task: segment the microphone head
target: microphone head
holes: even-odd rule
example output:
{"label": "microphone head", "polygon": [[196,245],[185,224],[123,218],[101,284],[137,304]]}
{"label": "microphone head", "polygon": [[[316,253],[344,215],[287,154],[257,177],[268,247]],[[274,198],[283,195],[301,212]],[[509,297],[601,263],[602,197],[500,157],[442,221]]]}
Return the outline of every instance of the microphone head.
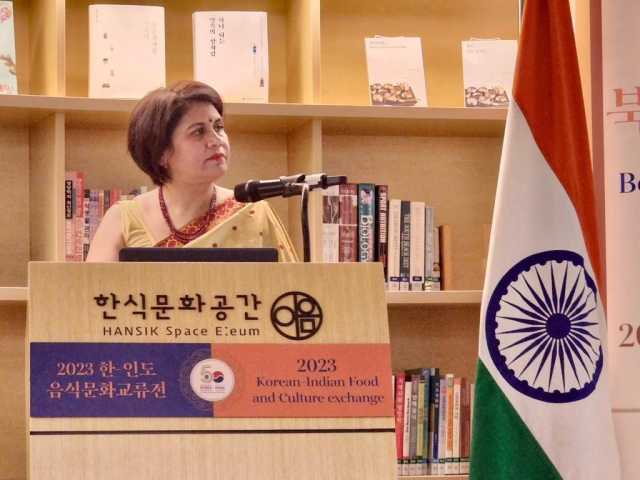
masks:
{"label": "microphone head", "polygon": [[251,179],[250,181],[236,185],[234,188],[234,196],[237,201],[245,203],[252,202],[253,200],[250,195],[251,195],[250,188],[250,184],[252,181]]}

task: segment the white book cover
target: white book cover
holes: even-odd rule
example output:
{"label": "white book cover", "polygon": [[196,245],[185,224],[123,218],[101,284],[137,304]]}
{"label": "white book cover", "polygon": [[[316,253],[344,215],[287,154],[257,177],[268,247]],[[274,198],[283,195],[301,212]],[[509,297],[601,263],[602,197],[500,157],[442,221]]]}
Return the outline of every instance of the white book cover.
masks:
{"label": "white book cover", "polygon": [[453,393],[453,444],[452,455],[453,459],[452,474],[456,475],[460,474],[460,463],[461,431],[460,419],[461,415],[461,379],[459,378],[454,378]]}
{"label": "white book cover", "polygon": [[410,207],[411,215],[410,246],[410,291],[422,291],[423,287],[425,268],[424,258],[425,250],[425,203],[420,201],[411,201]]}
{"label": "white book cover", "polygon": [[427,106],[427,97],[421,43],[420,37],[389,37],[377,36],[365,38],[365,46],[371,105],[390,106]]}
{"label": "white book cover", "polygon": [[390,199],[388,216],[389,220],[388,229],[388,247],[387,272],[388,276],[387,287],[389,291],[399,291],[400,257],[400,233],[401,199]]}
{"label": "white book cover", "polygon": [[471,40],[462,42],[462,54],[465,107],[508,107],[512,96],[512,89],[517,50],[517,40],[483,39],[472,38]]}
{"label": "white book cover", "polygon": [[412,383],[409,377],[405,380],[404,401],[403,435],[403,449],[402,476],[409,476],[410,464],[410,434],[411,412],[411,397]]}
{"label": "white book cover", "polygon": [[14,16],[13,9],[13,2],[9,1],[0,1],[0,60],[2,64],[0,67],[0,94],[18,94],[16,65],[15,42]]}
{"label": "white book cover", "polygon": [[166,86],[164,8],[159,6],[113,5],[98,4],[89,6],[89,97],[98,98],[140,98],[153,89]]}
{"label": "white book cover", "polygon": [[269,65],[267,23],[267,13],[255,11],[205,11],[192,14],[194,79],[214,87],[226,102],[267,103],[269,99]]}
{"label": "white book cover", "polygon": [[335,185],[322,190],[323,210],[323,227],[322,246],[323,262],[328,263],[334,263],[339,262],[339,186]]}
{"label": "white book cover", "polygon": [[434,262],[434,207],[429,206],[425,206],[425,220],[424,227],[425,233],[424,262],[425,274],[424,290],[429,291],[433,290]]}

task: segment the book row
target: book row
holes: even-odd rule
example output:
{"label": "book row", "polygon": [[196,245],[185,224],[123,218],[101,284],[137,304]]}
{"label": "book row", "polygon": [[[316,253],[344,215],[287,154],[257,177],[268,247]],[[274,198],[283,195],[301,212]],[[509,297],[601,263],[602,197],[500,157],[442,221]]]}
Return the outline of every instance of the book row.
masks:
{"label": "book row", "polygon": [[397,465],[397,476],[453,475],[463,475],[469,473],[471,426],[474,384],[464,377],[456,377],[452,374],[440,374],[439,368],[425,367],[396,372],[393,376]]}
{"label": "book row", "polygon": [[369,183],[348,183],[323,189],[323,261],[328,263],[335,262],[362,262],[377,261],[382,263],[385,277],[385,286],[388,291],[432,291],[441,289],[440,263],[441,251],[439,228],[434,226],[434,208],[422,202],[389,198],[388,186]]}
{"label": "book row", "polygon": [[147,186],[142,186],[135,189],[128,194],[122,194],[119,189],[101,189],[85,188],[84,173],[77,171],[65,171],[65,187],[64,191],[65,199],[65,261],[85,261],[90,244],[106,211],[116,202],[133,198],[137,195],[146,192]]}

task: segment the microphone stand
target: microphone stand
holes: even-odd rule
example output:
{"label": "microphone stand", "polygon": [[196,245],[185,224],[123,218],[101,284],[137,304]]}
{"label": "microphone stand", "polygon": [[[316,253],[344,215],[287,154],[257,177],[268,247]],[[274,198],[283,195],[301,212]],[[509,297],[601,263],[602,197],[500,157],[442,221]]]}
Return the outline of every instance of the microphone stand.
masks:
{"label": "microphone stand", "polygon": [[310,237],[308,215],[308,198],[310,189],[308,183],[293,183],[289,185],[292,193],[301,195],[301,222],[303,246],[303,260],[306,264],[310,262]]}

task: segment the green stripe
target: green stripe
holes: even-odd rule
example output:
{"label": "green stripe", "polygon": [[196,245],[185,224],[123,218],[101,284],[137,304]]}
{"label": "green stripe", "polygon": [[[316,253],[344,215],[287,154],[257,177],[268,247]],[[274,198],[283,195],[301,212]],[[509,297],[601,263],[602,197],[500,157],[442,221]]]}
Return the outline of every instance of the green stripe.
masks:
{"label": "green stripe", "polygon": [[479,358],[476,369],[470,471],[469,480],[563,480],[553,464]]}

